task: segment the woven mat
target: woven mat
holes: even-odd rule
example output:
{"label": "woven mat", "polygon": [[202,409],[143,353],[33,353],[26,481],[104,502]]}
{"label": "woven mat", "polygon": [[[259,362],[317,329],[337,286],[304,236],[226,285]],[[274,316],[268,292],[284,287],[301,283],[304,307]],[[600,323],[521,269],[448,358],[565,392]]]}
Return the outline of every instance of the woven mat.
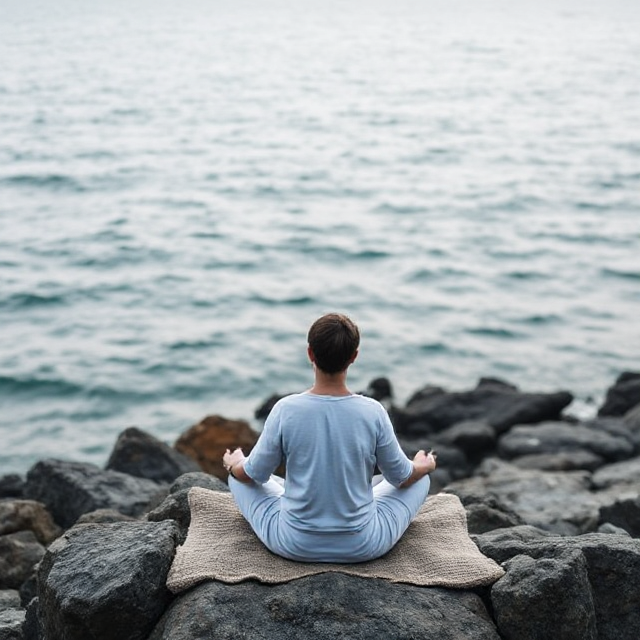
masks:
{"label": "woven mat", "polygon": [[280,583],[315,574],[334,571],[364,577],[380,578],[423,586],[438,586],[463,589],[492,584],[504,574],[503,569],[492,560],[483,555],[468,535],[465,511],[457,496],[446,494],[430,496],[397,545],[382,558],[358,564],[303,563],[287,560],[272,553],[262,544],[239,512],[230,493],[195,487],[190,490],[191,523],[185,543],[178,548],[167,579],[167,587],[175,594],[209,578],[227,583],[237,583],[251,578],[266,583]]}

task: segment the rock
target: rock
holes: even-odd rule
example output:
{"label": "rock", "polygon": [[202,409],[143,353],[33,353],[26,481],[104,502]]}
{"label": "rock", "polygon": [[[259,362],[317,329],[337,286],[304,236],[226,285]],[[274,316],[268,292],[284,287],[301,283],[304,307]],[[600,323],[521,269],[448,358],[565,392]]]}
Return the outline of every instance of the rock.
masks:
{"label": "rock", "polygon": [[14,608],[9,608],[11,609],[0,610],[0,640],[23,640],[22,626],[25,618],[25,610]]}
{"label": "rock", "polygon": [[498,451],[500,455],[508,459],[526,455],[589,452],[609,461],[621,460],[632,456],[634,452],[634,447],[627,435],[617,435],[590,427],[585,424],[574,425],[562,422],[546,422],[535,426],[525,425],[515,426],[498,440]]}
{"label": "rock", "polygon": [[24,640],[45,640],[43,632],[38,615],[39,605],[38,597],[34,597],[29,603],[26,608],[26,613],[23,628]]}
{"label": "rock", "polygon": [[24,486],[24,479],[19,474],[8,474],[0,477],[0,498],[18,497],[22,497],[22,493]]}
{"label": "rock", "polygon": [[20,595],[18,590],[13,589],[0,589],[0,611],[7,609],[14,608],[19,608],[21,605]]}
{"label": "rock", "polygon": [[222,465],[222,457],[226,449],[242,448],[247,456],[257,441],[259,434],[252,430],[250,426],[246,421],[238,420],[229,420],[219,416],[208,416],[181,435],[175,444],[177,450],[195,460],[204,471],[225,480],[228,475]]}
{"label": "rock", "polygon": [[521,392],[511,385],[494,380],[482,379],[475,390],[464,392],[448,392],[436,387],[428,387],[422,390],[411,399],[402,413],[396,416],[396,427],[399,433],[403,433],[408,426],[422,424],[426,431],[441,431],[455,424],[466,421],[485,421],[493,427],[499,435],[517,424],[527,424],[559,419],[563,409],[572,402],[573,397],[569,392],[546,393],[527,393]]}
{"label": "rock", "polygon": [[0,536],[0,589],[18,589],[24,581],[29,578],[35,566],[41,559],[46,551],[38,541],[32,531],[21,531]]}
{"label": "rock", "polygon": [[28,579],[23,582],[19,589],[20,603],[20,607],[26,608],[33,598],[37,596],[37,570],[38,566],[37,564]]}
{"label": "rock", "polygon": [[511,463],[522,469],[531,469],[545,471],[567,471],[582,470],[593,471],[604,464],[603,458],[591,452],[582,450],[572,452],[531,454],[522,456],[511,459]]}
{"label": "rock", "polygon": [[491,600],[498,629],[503,640],[538,640],[562,638],[562,640],[597,640],[595,608],[584,555],[578,549],[567,549],[559,557],[534,559],[525,555],[517,555],[505,563],[506,574],[491,588]]}
{"label": "rock", "polygon": [[627,427],[630,430],[635,434],[640,434],[640,405],[638,405],[626,412],[623,418],[623,422]]}
{"label": "rock", "polygon": [[229,491],[228,486],[219,479],[204,473],[189,473],[178,478],[171,487],[169,494],[162,504],[147,514],[147,520],[152,521],[161,521],[169,519],[176,521],[180,531],[178,542],[182,545],[187,536],[191,513],[188,498],[189,489],[195,486],[220,491]]}
{"label": "rock", "polygon": [[608,523],[621,528],[634,538],[640,538],[640,493],[637,491],[629,496],[623,496],[616,500],[611,504],[602,506],[600,510],[600,522],[604,523]]}
{"label": "rock", "polygon": [[61,529],[55,524],[51,515],[42,503],[31,500],[16,499],[0,501],[0,535],[26,530],[32,531],[40,543],[47,545],[62,533]]}
{"label": "rock", "polygon": [[593,598],[599,640],[615,640],[640,637],[640,608],[637,603],[640,590],[640,541],[624,536],[596,533],[572,537],[550,537],[538,540],[522,541],[504,534],[505,530],[473,537],[476,543],[484,554],[501,563],[518,555],[526,555],[535,559],[546,557],[561,559],[567,550],[580,550],[585,557]]}
{"label": "rock", "polygon": [[169,494],[175,494],[195,487],[199,487],[217,491],[229,491],[228,485],[215,476],[202,472],[193,472],[180,475],[171,485],[169,489]]}
{"label": "rock", "polygon": [[640,457],[636,457],[631,459],[607,465],[602,467],[592,475],[592,480],[593,486],[598,489],[602,489],[610,487],[614,485],[635,484],[640,484]]}
{"label": "rock", "polygon": [[41,563],[38,573],[39,618],[45,636],[50,639],[79,640],[145,640],[172,599],[164,584],[175,552],[177,529],[173,523],[119,522],[120,523],[79,525],[71,529],[51,545]]}
{"label": "rock", "polygon": [[499,636],[479,596],[471,592],[432,588],[426,589],[374,579],[361,578],[338,573],[326,573],[300,579],[287,584],[267,585],[256,582],[228,585],[217,582],[205,582],[180,596],[173,602],[148,640],[179,640],[241,638],[291,640],[324,640],[336,638],[382,638],[386,640],[414,640],[418,638],[464,638],[468,640],[498,640]]}
{"label": "rock", "polygon": [[597,528],[599,517],[599,510],[602,504],[611,500],[608,496],[594,494],[590,490],[590,473],[579,471],[560,473],[520,469],[506,462],[494,460],[484,462],[479,469],[479,474],[471,478],[457,481],[447,486],[447,491],[459,495],[469,491],[478,495],[492,494],[503,504],[513,511],[528,524],[563,535],[573,535],[593,531]]}
{"label": "rock", "polygon": [[598,527],[597,532],[600,533],[620,535],[624,535],[630,537],[628,532],[623,529],[612,524],[608,522],[605,522]]}
{"label": "rock", "polygon": [[393,398],[393,392],[391,383],[389,379],[385,377],[381,377],[371,380],[364,391],[358,392],[361,394],[374,399],[380,402],[384,405],[390,403]]}
{"label": "rock", "polygon": [[[467,527],[470,534],[479,534],[495,529],[523,525],[523,519],[494,495],[488,494],[479,495],[471,492],[461,491],[457,494],[465,508],[467,519]],[[446,493],[452,492],[445,488]]]}
{"label": "rock", "polygon": [[274,394],[266,400],[257,408],[254,413],[254,418],[262,420],[266,420],[274,405],[281,399],[285,397],[290,394],[279,395],[281,394]]}
{"label": "rock", "polygon": [[191,458],[182,454],[153,436],[135,427],[131,427],[123,431],[118,438],[106,466],[107,469],[117,471],[138,477],[145,478],[161,483],[170,483],[184,473],[201,470],[199,465]]}
{"label": "rock", "polygon": [[117,522],[135,521],[136,518],[124,514],[114,509],[98,509],[81,515],[76,522],[76,524],[101,524]]}
{"label": "rock", "polygon": [[495,448],[496,440],[496,433],[493,427],[486,422],[478,421],[464,421],[456,424],[437,434],[437,442],[452,445],[463,451],[468,459],[475,462],[478,461]]}
{"label": "rock", "polygon": [[598,416],[623,416],[632,409],[640,404],[640,373],[636,372],[623,372],[617,379],[614,385],[608,389],[604,403],[598,412]]}
{"label": "rock", "polygon": [[159,486],[153,481],[110,470],[105,471],[94,465],[67,461],[48,459],[37,463],[28,471],[25,492],[26,497],[43,502],[58,524],[65,528],[72,526],[81,515],[103,508],[111,508],[131,516],[138,516],[144,512],[148,504],[159,490]]}

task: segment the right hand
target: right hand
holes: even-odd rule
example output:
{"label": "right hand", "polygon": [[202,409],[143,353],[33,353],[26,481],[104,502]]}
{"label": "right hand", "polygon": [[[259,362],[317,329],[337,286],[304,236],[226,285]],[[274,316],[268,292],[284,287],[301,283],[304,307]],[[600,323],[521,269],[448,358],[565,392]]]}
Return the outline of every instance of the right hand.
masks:
{"label": "right hand", "polygon": [[437,464],[436,459],[436,455],[431,452],[427,453],[423,450],[419,450],[414,457],[413,461],[416,468],[420,471],[425,475],[433,472],[436,468]]}

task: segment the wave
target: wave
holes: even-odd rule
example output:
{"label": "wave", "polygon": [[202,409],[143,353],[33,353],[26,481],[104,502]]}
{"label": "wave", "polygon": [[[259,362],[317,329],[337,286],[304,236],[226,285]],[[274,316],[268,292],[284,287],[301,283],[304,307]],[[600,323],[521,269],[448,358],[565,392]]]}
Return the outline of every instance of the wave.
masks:
{"label": "wave", "polygon": [[52,396],[68,396],[82,393],[85,389],[81,386],[68,381],[57,379],[36,378],[34,377],[22,378],[7,376],[0,376],[0,391],[13,395],[30,395],[34,394]]}
{"label": "wave", "polygon": [[606,278],[615,278],[635,281],[640,280],[640,271],[606,268],[600,270],[601,275]]}
{"label": "wave", "polygon": [[0,184],[18,187],[26,187],[42,189],[48,189],[56,191],[68,191],[81,193],[86,191],[85,187],[75,179],[69,176],[58,174],[16,174],[18,175],[8,176],[0,179]]}
{"label": "wave", "polygon": [[62,295],[49,295],[26,293],[16,293],[3,300],[0,300],[0,308],[4,307],[15,310],[22,309],[30,309],[43,306],[61,305],[66,303],[66,297]]}
{"label": "wave", "polygon": [[474,328],[470,328],[465,330],[466,333],[479,336],[506,339],[514,339],[523,337],[522,334],[504,328],[482,327],[476,327]]}

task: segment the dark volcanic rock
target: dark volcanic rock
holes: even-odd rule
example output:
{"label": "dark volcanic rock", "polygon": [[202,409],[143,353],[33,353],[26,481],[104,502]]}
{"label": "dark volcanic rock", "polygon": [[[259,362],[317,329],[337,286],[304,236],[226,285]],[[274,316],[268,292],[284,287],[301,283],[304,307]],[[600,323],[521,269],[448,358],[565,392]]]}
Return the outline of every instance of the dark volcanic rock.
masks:
{"label": "dark volcanic rock", "polygon": [[51,515],[39,501],[17,499],[0,501],[0,535],[26,530],[32,531],[40,543],[47,545],[62,533],[61,529],[55,524]]}
{"label": "dark volcanic rock", "polygon": [[161,483],[170,483],[184,473],[201,470],[198,464],[191,458],[182,454],[153,436],[135,427],[127,429],[120,434],[105,468],[138,477],[145,478]]}
{"label": "dark volcanic rock", "polygon": [[145,640],[171,600],[171,596],[164,585],[175,551],[177,528],[174,523],[123,522],[100,525],[79,525],[71,529],[51,545],[38,570],[39,618],[46,637],[51,639],[78,640]]}
{"label": "dark volcanic rock", "polygon": [[622,416],[635,407],[640,404],[640,373],[636,372],[624,372],[618,378],[613,386],[608,389],[604,404],[598,411],[598,416]]}
{"label": "dark volcanic rock", "polygon": [[233,585],[211,582],[201,584],[175,599],[148,640],[218,640],[247,637],[253,640],[311,640],[379,638],[386,640],[414,640],[418,638],[463,638],[467,640],[498,640],[499,636],[479,596],[469,592],[435,588],[425,589],[373,579],[367,579],[336,573],[326,573],[296,580],[290,583],[270,586],[254,582]]}
{"label": "dark volcanic rock", "polygon": [[23,635],[22,628],[25,617],[25,611],[17,608],[8,608],[10,609],[0,610],[0,640],[23,640],[24,636]]}
{"label": "dark volcanic rock", "polygon": [[505,458],[515,458],[521,456],[536,454],[551,454],[579,452],[592,453],[606,460],[613,461],[629,458],[634,452],[634,447],[627,434],[617,434],[594,428],[586,424],[580,424],[576,425],[563,422],[547,422],[535,426],[525,425],[516,426],[500,438],[498,444],[498,452]]}
{"label": "dark volcanic rock", "polygon": [[[560,560],[568,550],[580,550],[584,556],[593,597],[599,640],[618,640],[622,638],[640,638],[640,608],[637,603],[640,592],[640,540],[612,534],[594,533],[572,537],[548,537],[543,539],[526,541],[511,535],[509,529],[493,531],[473,538],[484,554],[501,563],[518,555],[525,555],[535,559],[544,558],[556,558]],[[548,606],[553,610],[553,602]]]}
{"label": "dark volcanic rock", "polygon": [[603,505],[600,510],[600,521],[604,523],[608,523],[621,528],[630,535],[636,538],[640,538],[640,493],[636,492],[633,495],[621,497],[609,505]]}
{"label": "dark volcanic rock", "polygon": [[39,605],[38,598],[34,597],[27,605],[25,619],[23,627],[24,640],[45,640],[38,613]]}
{"label": "dark volcanic rock", "polygon": [[452,445],[462,450],[468,459],[473,461],[477,461],[495,448],[496,442],[496,433],[494,428],[486,422],[478,421],[466,421],[454,425],[437,434],[437,442]]}
{"label": "dark volcanic rock", "polygon": [[161,521],[169,519],[175,520],[180,530],[179,543],[182,544],[186,538],[191,516],[188,500],[189,489],[195,486],[220,491],[229,491],[228,486],[216,477],[201,472],[186,474],[177,479],[171,487],[169,495],[160,505],[147,514],[147,520],[152,521]]}
{"label": "dark volcanic rock", "polygon": [[429,387],[417,393],[409,402],[404,410],[396,416],[396,428],[400,434],[410,429],[415,431],[420,424],[426,433],[443,430],[455,424],[465,421],[485,421],[493,427],[499,435],[517,424],[527,424],[559,419],[563,409],[572,402],[573,397],[569,392],[546,393],[528,393],[520,392],[511,385],[494,380],[482,379],[475,390],[464,392],[448,392],[436,387]]}
{"label": "dark volcanic rock", "polygon": [[592,484],[598,489],[610,487],[614,485],[633,484],[640,485],[640,457],[636,457],[628,460],[607,465],[602,467],[592,475]]}
{"label": "dark volcanic rock", "polygon": [[35,566],[44,555],[45,549],[37,540],[33,532],[29,531],[22,531],[0,536],[0,589],[18,589],[31,575]]}
{"label": "dark volcanic rock", "polygon": [[479,495],[475,493],[462,490],[457,494],[465,509],[467,517],[467,527],[470,534],[480,534],[495,529],[524,525],[524,520],[514,511],[494,495],[486,494]]}
{"label": "dark volcanic rock", "polygon": [[532,454],[521,456],[511,459],[511,463],[520,468],[525,469],[535,469],[543,471],[568,471],[581,470],[594,471],[604,464],[603,458],[589,451],[578,450],[573,452]]}
{"label": "dark volcanic rock", "polygon": [[0,498],[16,497],[17,498],[22,497],[22,494],[24,486],[24,480],[19,474],[7,474],[9,475],[0,476]]}
{"label": "dark volcanic rock", "polygon": [[281,399],[285,397],[290,394],[279,395],[281,394],[274,394],[266,399],[260,406],[255,409],[254,414],[255,419],[265,420],[266,419],[276,403]]}
{"label": "dark volcanic rock", "polygon": [[115,471],[104,471],[95,465],[50,459],[38,462],[28,473],[25,493],[27,497],[44,503],[58,524],[65,528],[72,526],[82,514],[104,508],[113,508],[127,515],[137,516],[143,513],[149,503],[160,490],[158,484],[150,480],[135,477]]}
{"label": "dark volcanic rock", "polygon": [[491,599],[499,632],[505,640],[539,640],[560,638],[564,640],[597,640],[595,609],[584,556],[579,550],[568,549],[557,558],[546,558],[534,559],[525,555],[516,556],[503,565],[507,573],[491,588]]}
{"label": "dark volcanic rock", "polygon": [[481,473],[473,477],[457,481],[447,486],[447,491],[460,496],[470,492],[477,495],[491,494],[517,514],[527,523],[543,529],[564,535],[573,535],[594,531],[598,526],[600,506],[612,500],[608,495],[598,495],[591,492],[590,473],[578,471],[560,473],[520,469],[506,462],[495,460],[487,460],[480,468]]}

